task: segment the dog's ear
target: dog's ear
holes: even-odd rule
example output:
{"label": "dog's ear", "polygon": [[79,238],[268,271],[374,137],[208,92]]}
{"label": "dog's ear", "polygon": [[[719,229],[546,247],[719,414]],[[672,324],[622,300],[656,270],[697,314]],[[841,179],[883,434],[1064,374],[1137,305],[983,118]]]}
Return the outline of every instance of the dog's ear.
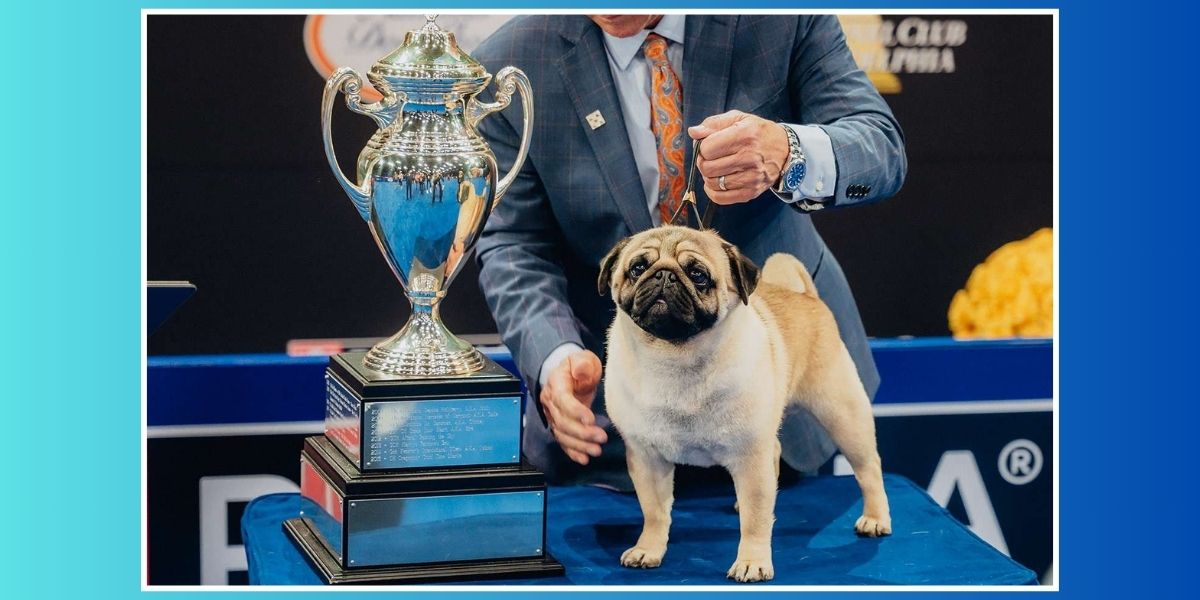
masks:
{"label": "dog's ear", "polygon": [[626,237],[617,243],[601,261],[599,275],[597,281],[597,290],[599,295],[604,296],[608,294],[610,289],[612,273],[621,252],[628,243],[630,238]]}
{"label": "dog's ear", "polygon": [[742,255],[736,247],[728,243],[724,243],[723,248],[729,260],[733,282],[740,298],[744,304],[748,304],[749,297],[756,288],[759,278],[759,268],[749,259]]}

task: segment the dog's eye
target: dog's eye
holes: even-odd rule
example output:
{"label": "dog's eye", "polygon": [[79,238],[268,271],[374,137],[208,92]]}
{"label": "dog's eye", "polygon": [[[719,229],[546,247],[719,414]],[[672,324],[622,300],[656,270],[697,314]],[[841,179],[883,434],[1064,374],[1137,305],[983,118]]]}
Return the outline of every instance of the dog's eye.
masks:
{"label": "dog's eye", "polygon": [[707,287],[710,282],[709,278],[706,273],[698,269],[689,269],[688,275],[692,282],[698,287]]}
{"label": "dog's eye", "polygon": [[643,273],[644,273],[647,267],[644,263],[638,262],[629,267],[628,272],[629,277],[635,279],[639,277]]}

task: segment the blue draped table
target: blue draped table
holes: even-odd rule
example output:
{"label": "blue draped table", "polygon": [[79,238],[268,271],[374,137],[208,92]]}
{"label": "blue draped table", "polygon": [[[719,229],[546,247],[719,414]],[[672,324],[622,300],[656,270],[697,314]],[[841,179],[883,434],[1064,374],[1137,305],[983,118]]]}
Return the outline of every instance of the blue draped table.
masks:
{"label": "blue draped table", "polygon": [[[892,510],[894,534],[883,539],[858,538],[852,527],[861,510],[861,497],[853,477],[811,477],[781,489],[777,502],[774,547],[775,584],[806,585],[854,584],[969,585],[1036,584],[1036,575],[983,542],[928,497],[925,492],[903,477],[888,474],[884,479]],[[617,564],[621,552],[636,542],[642,519],[635,496],[591,487],[550,487],[547,522],[548,551],[566,567],[565,578],[496,581],[503,584],[662,585],[731,583],[723,576],[736,555],[739,526],[731,487],[713,485],[679,491],[673,513],[670,546],[660,569],[626,569]],[[273,494],[257,498],[246,507],[241,525],[251,584],[280,585],[321,584],[318,577],[282,530],[281,522],[299,514],[298,494]]]}

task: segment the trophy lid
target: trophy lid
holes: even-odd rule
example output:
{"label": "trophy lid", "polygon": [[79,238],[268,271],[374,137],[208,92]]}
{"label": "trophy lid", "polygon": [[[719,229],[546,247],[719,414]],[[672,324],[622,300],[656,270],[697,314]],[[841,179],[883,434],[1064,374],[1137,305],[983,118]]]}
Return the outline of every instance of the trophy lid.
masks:
{"label": "trophy lid", "polygon": [[402,45],[377,61],[370,69],[370,73],[386,80],[398,89],[404,89],[403,81],[409,79],[452,81],[477,80],[489,77],[485,67],[457,46],[454,34],[440,28],[435,21],[437,15],[426,15],[426,24],[419,29],[408,32]]}

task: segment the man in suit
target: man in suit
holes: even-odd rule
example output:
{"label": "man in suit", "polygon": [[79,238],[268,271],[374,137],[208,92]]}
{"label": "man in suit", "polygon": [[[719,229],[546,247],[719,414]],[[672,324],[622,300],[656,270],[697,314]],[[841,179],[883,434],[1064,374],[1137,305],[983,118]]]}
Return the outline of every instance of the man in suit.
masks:
{"label": "man in suit", "polygon": [[[677,207],[691,159],[692,139],[701,140],[697,165],[704,182],[696,197],[701,211],[711,202],[719,205],[711,226],[759,265],[773,252],[790,252],[808,267],[825,302],[830,306],[867,390],[872,397],[880,384],[857,309],[841,268],[812,225],[808,212],[878,200],[896,193],[907,171],[902,132],[887,105],[854,63],[837,20],[831,16],[562,15],[515,17],[473,53],[492,73],[509,64],[524,70],[532,83],[535,117],[529,155],[520,173],[491,216],[479,242],[480,283],[500,331],[530,389],[532,404],[523,442],[525,454],[555,482],[586,481],[629,490],[622,447],[596,395],[602,372],[605,333],[615,313],[612,301],[595,290],[599,261],[622,238],[666,221]],[[812,472],[830,457],[835,446],[809,414],[789,414],[780,433],[785,461],[801,472]],[[515,103],[498,118],[485,119],[480,126],[502,166],[511,165],[520,144],[521,114]]]}

